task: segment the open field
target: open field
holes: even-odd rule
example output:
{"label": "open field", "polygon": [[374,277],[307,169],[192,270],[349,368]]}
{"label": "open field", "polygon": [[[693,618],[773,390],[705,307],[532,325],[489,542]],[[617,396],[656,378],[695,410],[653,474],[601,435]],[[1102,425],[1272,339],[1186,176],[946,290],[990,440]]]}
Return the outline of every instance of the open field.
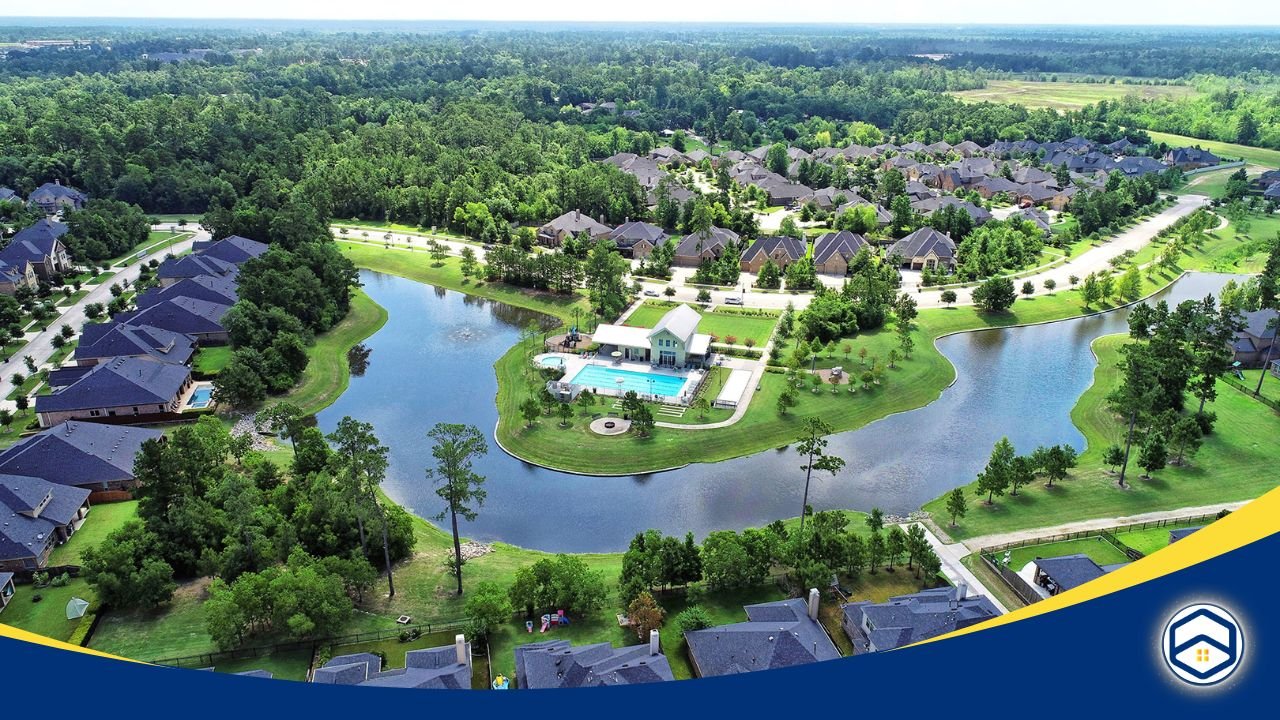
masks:
{"label": "open field", "polygon": [[1280,166],[1280,150],[1267,149],[1203,139],[1187,136],[1148,130],[1147,132],[1155,142],[1163,142],[1173,147],[1198,146],[1222,157],[1233,159],[1242,159],[1248,163],[1274,169]]}
{"label": "open field", "polygon": [[1156,85],[1061,82],[1041,82],[1018,80],[989,80],[985,88],[950,93],[965,101],[974,102],[1013,103],[1032,108],[1052,108],[1058,110],[1076,110],[1100,100],[1117,100],[1131,95],[1144,99],[1166,98],[1171,99],[1191,98],[1199,94],[1193,87],[1181,85]]}
{"label": "open field", "polygon": [[[1119,348],[1129,339],[1124,334],[1099,338],[1092,347],[1099,360],[1092,386],[1084,393],[1071,413],[1073,421],[1085,436],[1088,445],[1068,479],[1047,490],[1040,482],[1023,489],[1016,497],[1004,496],[989,507],[977,498],[976,483],[965,488],[971,499],[968,515],[946,532],[957,539],[1094,518],[1118,517],[1173,508],[1205,506],[1255,498],[1276,486],[1276,476],[1258,469],[1274,467],[1280,459],[1280,445],[1268,440],[1280,431],[1280,413],[1220,380],[1217,400],[1206,408],[1218,415],[1215,429],[1188,465],[1167,467],[1143,479],[1143,471],[1131,462],[1125,490],[1119,489],[1114,475],[1102,463],[1102,453],[1109,444],[1123,442],[1125,427],[1107,408],[1106,396],[1119,382]],[[924,508],[939,517],[945,517],[945,495],[926,504]],[[1017,448],[1022,453],[1033,448]]]}
{"label": "open field", "polygon": [[[713,335],[722,343],[727,336],[734,336],[737,340],[737,344],[742,344],[749,338],[755,341],[756,345],[762,346],[772,334],[780,313],[765,316],[723,311],[706,312],[694,307],[703,315],[698,327],[698,332]],[[652,328],[660,321],[662,317],[679,303],[667,303],[648,301],[643,304],[628,318],[624,324],[637,327]]]}

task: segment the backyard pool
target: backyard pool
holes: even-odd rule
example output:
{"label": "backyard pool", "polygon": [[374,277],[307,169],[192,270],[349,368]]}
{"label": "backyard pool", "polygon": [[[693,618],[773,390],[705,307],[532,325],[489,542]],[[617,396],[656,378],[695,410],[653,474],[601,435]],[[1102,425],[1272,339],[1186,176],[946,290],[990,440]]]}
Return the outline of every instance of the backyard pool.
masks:
{"label": "backyard pool", "polygon": [[565,363],[563,358],[554,355],[550,355],[541,358],[538,362],[542,367],[553,368],[563,368]]}
{"label": "backyard pool", "polygon": [[606,391],[620,390],[624,392],[633,391],[642,395],[650,394],[673,398],[679,398],[687,378],[660,374],[632,371],[597,365],[589,365],[578,371],[569,382],[573,384],[586,386]]}
{"label": "backyard pool", "polygon": [[187,405],[188,409],[193,409],[197,410],[206,408],[212,403],[212,395],[213,389],[212,385],[202,385],[196,387]]}

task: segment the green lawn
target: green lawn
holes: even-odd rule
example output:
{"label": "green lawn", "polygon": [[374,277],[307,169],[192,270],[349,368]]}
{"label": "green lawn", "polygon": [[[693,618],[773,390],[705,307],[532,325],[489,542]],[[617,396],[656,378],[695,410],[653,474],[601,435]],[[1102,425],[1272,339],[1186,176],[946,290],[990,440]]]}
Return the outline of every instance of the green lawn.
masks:
{"label": "green lawn", "polygon": [[149,249],[153,252],[163,249],[163,245],[153,248],[151,246],[171,241],[175,243],[190,236],[189,232],[150,231],[146,239],[135,245],[127,251],[111,259],[98,261],[98,265],[114,266],[122,263],[127,264],[133,261],[138,253]]}
{"label": "green lawn", "polygon": [[48,562],[49,566],[79,565],[81,561],[81,553],[85,548],[97,546],[112,532],[137,516],[137,501],[122,502],[93,505],[85,522],[81,528],[69,541],[54,549]]}
{"label": "green lawn", "polygon": [[1254,215],[1249,220],[1247,232],[1240,232],[1234,224],[1228,226],[1219,232],[1225,242],[1234,243],[1218,255],[1209,267],[1216,272],[1243,274],[1260,273],[1264,268],[1270,245],[1280,233],[1280,215]]}
{"label": "green lawn", "polygon": [[[1124,334],[1101,337],[1092,345],[1099,360],[1092,386],[1084,393],[1071,413],[1073,421],[1085,436],[1088,444],[1070,478],[1049,490],[1039,484],[1023,489],[1017,497],[999,497],[993,506],[986,506],[977,496],[975,484],[965,487],[971,499],[968,514],[957,527],[946,530],[954,538],[966,538],[1027,528],[1050,526],[1083,519],[1117,517],[1175,508],[1204,506],[1256,498],[1277,485],[1276,475],[1258,469],[1274,467],[1280,459],[1280,444],[1270,441],[1280,430],[1280,414],[1226,383],[1218,382],[1218,399],[1207,408],[1218,416],[1215,428],[1189,466],[1170,466],[1145,479],[1135,463],[1129,470],[1126,490],[1118,489],[1116,479],[1101,462],[1102,453],[1109,444],[1123,442],[1125,428],[1107,408],[1105,397],[1119,383],[1119,348],[1129,339]],[[936,517],[947,517],[944,495],[924,505]]]}
{"label": "green lawn", "polygon": [[1115,533],[1115,538],[1126,546],[1139,551],[1145,555],[1149,555],[1168,546],[1170,531],[1178,528],[1205,526],[1206,521],[1198,521],[1196,522],[1187,522],[1164,526],[1133,530]]}
{"label": "green lawn", "polygon": [[1009,568],[1016,573],[1037,558],[1049,558],[1080,554],[1086,555],[1102,566],[1128,562],[1129,558],[1122,551],[1099,535],[1078,539],[1023,547],[1011,550]]}
{"label": "green lawn", "polygon": [[180,585],[171,601],[154,610],[138,610],[126,612],[108,612],[104,614],[91,640],[90,648],[134,659],[148,661],[174,658],[216,651],[216,647],[206,629],[203,604],[207,596],[208,580],[201,580]]}
{"label": "green lawn", "polygon": [[224,369],[230,361],[232,356],[232,348],[228,346],[211,346],[200,348],[196,356],[193,368],[195,372],[209,376],[216,375]]}
{"label": "green lawn", "polygon": [[317,337],[315,342],[308,350],[309,362],[298,385],[282,398],[310,413],[318,412],[336,400],[348,388],[350,377],[346,354],[352,347],[371,336],[384,325],[387,319],[387,312],[360,290],[353,294],[349,313],[337,326]]}
{"label": "green lawn", "polygon": [[1192,87],[1184,85],[1149,85],[1116,83],[1040,82],[1020,80],[988,80],[985,88],[952,92],[954,96],[969,102],[990,102],[1004,104],[1018,104],[1031,108],[1051,108],[1059,110],[1077,110],[1101,100],[1117,100],[1130,96],[1146,99],[1166,98],[1175,99],[1195,97],[1199,93]]}
{"label": "green lawn", "polygon": [[972,572],[976,577],[1001,603],[1007,610],[1012,611],[1027,605],[1008,585],[1002,577],[990,569],[982,560],[979,553],[973,553],[962,558],[962,564]]}
{"label": "green lawn", "polygon": [[[707,312],[699,311],[702,317],[698,327],[698,332],[713,335],[721,342],[725,342],[725,338],[731,335],[737,339],[736,344],[745,344],[745,340],[749,338],[755,341],[755,345],[762,346],[767,342],[777,324],[780,313],[767,316],[750,315],[729,311],[717,311]],[[625,321],[626,325],[647,328],[653,328],[664,315],[678,304],[648,301],[643,304]]]}
{"label": "green lawn", "polygon": [[215,664],[214,671],[222,673],[236,673],[254,670],[265,670],[273,673],[273,678],[282,680],[305,681],[311,660],[311,654],[309,650],[292,651],[276,653],[258,658],[221,661]]}
{"label": "green lawn", "polygon": [[1153,140],[1157,142],[1163,142],[1174,147],[1193,146],[1197,145],[1221,157],[1233,159],[1242,159],[1251,164],[1275,168],[1280,167],[1280,150],[1267,149],[1203,139],[1169,133],[1153,131],[1147,131]]}
{"label": "green lawn", "polygon": [[[17,586],[17,592],[7,607],[0,615],[0,622],[40,635],[61,641],[67,641],[79,625],[80,620],[68,620],[64,612],[70,598],[77,597],[93,603],[97,596],[83,579],[73,579],[65,587],[49,587],[37,589],[28,584]],[[36,595],[42,596],[41,602],[31,602]]]}

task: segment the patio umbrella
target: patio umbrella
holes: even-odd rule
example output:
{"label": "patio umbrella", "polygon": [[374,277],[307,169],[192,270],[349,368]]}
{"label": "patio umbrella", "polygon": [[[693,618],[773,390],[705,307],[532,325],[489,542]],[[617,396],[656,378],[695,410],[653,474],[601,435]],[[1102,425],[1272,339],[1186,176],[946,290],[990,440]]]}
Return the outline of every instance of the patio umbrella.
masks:
{"label": "patio umbrella", "polygon": [[89,602],[77,597],[72,597],[68,602],[66,606],[66,617],[68,620],[79,619],[86,613],[89,606]]}

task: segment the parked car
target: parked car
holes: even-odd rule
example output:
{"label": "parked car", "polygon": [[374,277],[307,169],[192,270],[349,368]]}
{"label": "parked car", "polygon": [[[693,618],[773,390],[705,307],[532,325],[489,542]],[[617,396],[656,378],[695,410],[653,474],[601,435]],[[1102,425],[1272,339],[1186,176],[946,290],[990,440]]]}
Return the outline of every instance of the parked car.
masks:
{"label": "parked car", "polygon": [[724,301],[726,305],[735,305],[739,306],[743,305],[743,299],[739,296],[727,296]]}
{"label": "parked car", "polygon": [[651,289],[645,289],[642,294],[648,297],[659,297],[659,292],[655,290]]}

